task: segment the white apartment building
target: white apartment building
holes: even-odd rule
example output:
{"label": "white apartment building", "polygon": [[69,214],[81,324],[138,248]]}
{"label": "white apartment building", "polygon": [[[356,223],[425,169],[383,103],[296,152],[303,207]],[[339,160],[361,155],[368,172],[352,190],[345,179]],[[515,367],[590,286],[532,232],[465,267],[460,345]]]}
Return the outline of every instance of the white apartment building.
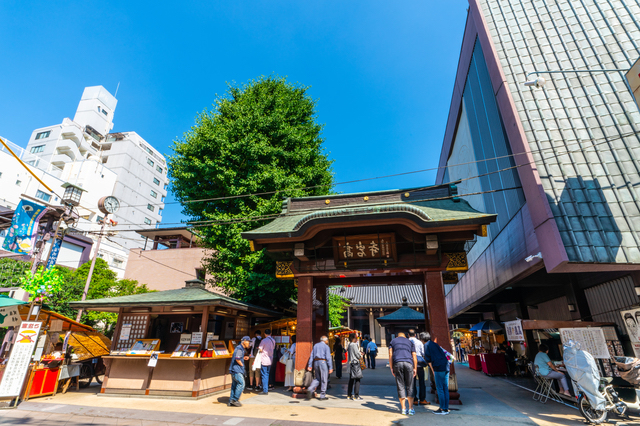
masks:
{"label": "white apartment building", "polygon": [[[97,232],[100,228],[99,222],[103,215],[96,207],[101,194],[113,192],[117,178],[116,174],[110,170],[96,157],[66,164],[63,169],[53,167],[41,159],[37,159],[45,171],[32,166],[29,168],[49,187],[56,193],[51,192],[36,180],[1,144],[0,147],[0,206],[14,210],[24,195],[39,200],[45,204],[60,205],[61,201],[56,194],[62,195],[65,189],[61,186],[67,182],[86,189],[81,200],[81,204],[77,209],[81,218],[75,228],[85,232],[72,231],[69,235],[75,238],[65,238],[56,264],[76,268],[93,256],[96,244],[86,243],[86,238],[82,239],[81,236],[97,239],[89,232]],[[98,255],[105,260],[121,279],[124,274],[129,251],[104,238]],[[3,138],[13,152],[22,159],[27,155],[25,150]],[[0,247],[4,239],[4,234],[0,231]],[[45,259],[50,247],[46,245],[44,253]],[[45,170],[52,169],[54,173]]]}
{"label": "white apartment building", "polygon": [[[154,227],[161,222],[168,182],[165,158],[147,142],[135,132],[111,133],[117,101],[103,86],[85,87],[73,120],[64,117],[62,123],[33,130],[23,156],[24,162],[54,177],[63,179],[88,191],[82,196],[81,207],[98,213],[97,200],[106,195],[112,195],[120,201],[120,209],[110,218],[119,223],[113,230],[119,232],[111,239],[126,251],[144,246],[144,240],[133,230]],[[115,179],[113,186],[100,184],[105,170],[114,175]],[[0,184],[0,199],[9,197],[4,195],[5,190]],[[120,265],[123,272],[126,265],[126,257],[124,263]],[[88,170],[94,170],[92,175]]]}

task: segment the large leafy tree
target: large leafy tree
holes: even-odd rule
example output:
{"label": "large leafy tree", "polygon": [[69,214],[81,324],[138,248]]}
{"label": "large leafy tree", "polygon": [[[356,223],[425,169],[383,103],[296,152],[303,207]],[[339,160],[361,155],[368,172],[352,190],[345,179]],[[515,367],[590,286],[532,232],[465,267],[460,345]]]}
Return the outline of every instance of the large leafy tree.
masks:
{"label": "large leafy tree", "polygon": [[262,77],[246,84],[229,86],[225,95],[216,97],[213,110],[205,110],[196,117],[196,124],[179,140],[174,143],[174,153],[168,160],[173,193],[183,206],[183,211],[192,221],[212,221],[199,229],[211,254],[204,262],[216,285],[241,300],[269,307],[283,305],[296,292],[293,283],[275,280],[275,264],[263,251],[251,252],[249,242],[243,239],[240,234],[265,224],[281,211],[283,198],[289,196],[323,195],[329,193],[333,185],[331,162],[323,150],[322,125],[316,122],[316,102],[306,93],[309,88],[288,82],[283,77]]}

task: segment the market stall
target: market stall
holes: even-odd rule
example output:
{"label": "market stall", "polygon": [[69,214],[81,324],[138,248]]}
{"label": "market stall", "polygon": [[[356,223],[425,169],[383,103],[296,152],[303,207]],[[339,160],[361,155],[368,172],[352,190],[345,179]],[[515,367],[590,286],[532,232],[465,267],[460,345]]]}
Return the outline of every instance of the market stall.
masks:
{"label": "market stall", "polygon": [[180,289],[70,303],[73,307],[99,311],[119,313],[110,354],[104,357],[106,368],[101,393],[112,394],[161,396],[177,396],[198,398],[231,387],[231,378],[228,371],[233,350],[243,336],[250,334],[250,325],[258,318],[278,318],[279,313],[241,302],[229,297],[206,290],[203,282],[199,280],[190,280]]}
{"label": "market stall", "polygon": [[[488,336],[489,347],[493,350],[477,354],[474,358],[474,367],[478,367],[476,363],[479,359],[481,370],[488,375],[508,375],[508,369],[504,353],[497,351],[498,344],[503,342],[505,337],[499,338],[495,335],[504,329],[495,321],[489,320],[480,322],[469,329],[470,332],[477,332],[479,337],[484,335]],[[471,355],[470,357],[470,366],[471,364]]]}
{"label": "market stall", "polygon": [[269,328],[276,343],[274,350],[274,363],[275,367],[271,371],[271,381],[275,383],[284,383],[286,372],[285,364],[277,362],[284,353],[291,347],[292,343],[291,337],[296,334],[297,318],[284,318],[264,323],[259,323],[251,328],[251,336],[252,338],[257,330],[263,331]]}

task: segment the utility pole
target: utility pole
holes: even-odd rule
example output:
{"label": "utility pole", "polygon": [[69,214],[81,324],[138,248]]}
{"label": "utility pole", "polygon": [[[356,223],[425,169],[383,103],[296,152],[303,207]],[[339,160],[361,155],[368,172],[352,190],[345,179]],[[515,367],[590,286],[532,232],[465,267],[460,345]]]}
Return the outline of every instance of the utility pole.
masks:
{"label": "utility pole", "polygon": [[[89,290],[91,280],[99,250],[105,227],[107,223],[107,218],[106,215],[102,222],[100,233],[96,245],[95,253],[93,258],[91,264],[87,279],[82,296],[81,301],[85,301]],[[76,321],[80,322],[83,312],[83,308],[80,308],[77,315]]]}
{"label": "utility pole", "polygon": [[50,217],[45,227],[42,238],[36,242],[36,249],[37,251],[32,264],[31,271],[32,275],[35,274],[39,265],[43,250],[47,240],[49,239],[52,226],[54,218]]}

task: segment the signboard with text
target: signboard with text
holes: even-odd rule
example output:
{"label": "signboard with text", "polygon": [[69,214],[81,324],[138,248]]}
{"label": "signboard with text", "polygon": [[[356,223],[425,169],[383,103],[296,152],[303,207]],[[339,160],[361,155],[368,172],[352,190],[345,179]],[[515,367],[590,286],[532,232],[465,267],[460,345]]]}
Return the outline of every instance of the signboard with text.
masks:
{"label": "signboard with text", "polygon": [[512,341],[525,341],[524,334],[522,327],[522,320],[515,320],[513,321],[509,321],[504,323],[505,325],[505,329],[507,337],[507,340]]}
{"label": "signboard with text", "polygon": [[42,322],[25,322],[21,323],[16,340],[0,383],[0,397],[15,397],[20,395],[25,378],[41,329]]}
{"label": "signboard with text", "polygon": [[382,260],[397,261],[395,234],[391,233],[383,234],[357,235],[354,236],[334,237],[333,240],[334,258],[336,262],[353,261]]}

